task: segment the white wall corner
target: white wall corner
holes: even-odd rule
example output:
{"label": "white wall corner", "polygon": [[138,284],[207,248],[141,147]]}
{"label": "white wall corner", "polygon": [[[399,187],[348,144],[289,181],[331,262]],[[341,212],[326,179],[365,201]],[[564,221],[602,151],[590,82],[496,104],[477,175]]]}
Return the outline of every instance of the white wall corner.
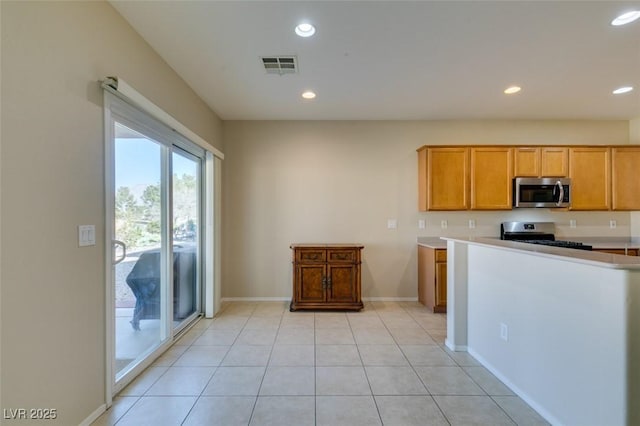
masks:
{"label": "white wall corner", "polygon": [[[640,144],[640,117],[638,117],[629,121],[629,139],[631,144]],[[630,235],[633,237],[640,237],[640,212],[630,212]]]}
{"label": "white wall corner", "polygon": [[640,117],[639,117],[629,121],[629,139],[631,144],[640,144]]}
{"label": "white wall corner", "polygon": [[636,211],[632,212],[630,212],[630,233],[631,237],[636,237],[640,238],[640,212]]}

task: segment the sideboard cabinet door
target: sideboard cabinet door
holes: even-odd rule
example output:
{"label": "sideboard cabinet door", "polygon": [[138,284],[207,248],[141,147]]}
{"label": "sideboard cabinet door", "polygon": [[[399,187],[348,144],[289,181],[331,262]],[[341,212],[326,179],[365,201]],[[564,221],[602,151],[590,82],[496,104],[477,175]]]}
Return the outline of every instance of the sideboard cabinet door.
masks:
{"label": "sideboard cabinet door", "polygon": [[324,245],[294,244],[290,246],[292,250],[293,278],[292,300],[290,306],[291,311],[306,309],[315,310],[359,310],[363,308],[363,304],[361,300],[361,251],[364,246],[343,244],[337,245]]}

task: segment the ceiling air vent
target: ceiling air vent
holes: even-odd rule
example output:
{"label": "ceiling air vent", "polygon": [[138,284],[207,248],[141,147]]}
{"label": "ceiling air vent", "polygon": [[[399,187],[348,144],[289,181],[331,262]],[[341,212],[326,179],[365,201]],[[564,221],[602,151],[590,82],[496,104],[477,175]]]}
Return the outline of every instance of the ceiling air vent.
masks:
{"label": "ceiling air vent", "polygon": [[286,74],[292,74],[297,72],[297,60],[295,56],[271,56],[267,57],[261,57],[262,62],[265,69],[268,74],[277,74],[281,75]]}

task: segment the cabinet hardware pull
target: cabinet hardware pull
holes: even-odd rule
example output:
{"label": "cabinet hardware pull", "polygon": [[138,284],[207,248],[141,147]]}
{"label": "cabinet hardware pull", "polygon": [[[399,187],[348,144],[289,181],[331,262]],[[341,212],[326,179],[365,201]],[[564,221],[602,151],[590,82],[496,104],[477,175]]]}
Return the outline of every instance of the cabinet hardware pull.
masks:
{"label": "cabinet hardware pull", "polygon": [[330,288],[332,286],[332,282],[331,277],[328,277],[327,280],[327,288]]}
{"label": "cabinet hardware pull", "polygon": [[326,291],[327,285],[327,277],[325,276],[323,276],[322,281],[322,285],[323,289],[325,289]]}

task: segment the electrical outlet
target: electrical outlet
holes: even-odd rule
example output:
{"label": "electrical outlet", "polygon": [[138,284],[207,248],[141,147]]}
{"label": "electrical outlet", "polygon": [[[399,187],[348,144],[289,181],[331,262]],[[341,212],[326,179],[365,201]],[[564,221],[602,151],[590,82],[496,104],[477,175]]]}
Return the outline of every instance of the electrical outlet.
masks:
{"label": "electrical outlet", "polygon": [[443,229],[447,229],[448,225],[448,224],[447,220],[441,220],[441,228]]}
{"label": "electrical outlet", "polygon": [[611,229],[615,229],[617,227],[617,223],[616,220],[610,220],[610,227]]}
{"label": "electrical outlet", "polygon": [[476,225],[476,221],[474,219],[470,219],[468,222],[468,225],[470,229],[475,229]]}
{"label": "electrical outlet", "polygon": [[506,324],[502,323],[500,323],[500,338],[505,341],[508,341],[508,327]]}
{"label": "electrical outlet", "polygon": [[569,222],[570,228],[576,228],[576,221],[575,219],[571,219]]}
{"label": "electrical outlet", "polygon": [[397,227],[397,219],[388,219],[387,224],[387,228],[390,229],[396,229]]}
{"label": "electrical outlet", "polygon": [[426,221],[424,219],[420,219],[419,221],[418,219],[418,228],[421,229],[425,229],[426,227]]}

